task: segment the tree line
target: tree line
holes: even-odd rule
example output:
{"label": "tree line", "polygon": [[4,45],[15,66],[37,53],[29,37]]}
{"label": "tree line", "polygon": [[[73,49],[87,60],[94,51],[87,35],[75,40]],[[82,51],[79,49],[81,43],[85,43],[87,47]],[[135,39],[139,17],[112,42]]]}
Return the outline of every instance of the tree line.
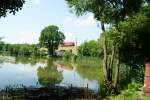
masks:
{"label": "tree line", "polygon": [[[7,44],[3,42],[2,43],[2,38],[0,38],[1,42],[0,40],[0,52],[4,54],[19,55],[28,56],[32,55],[39,56],[43,56],[48,54],[48,55],[52,56],[56,56],[55,51],[56,50],[57,50],[60,43],[64,43],[63,42],[65,38],[65,34],[64,36],[63,32],[59,31],[59,28],[57,26],[53,25],[50,25],[46,27],[41,31],[41,34],[39,38],[39,43],[37,44],[30,44],[32,45],[28,44]],[[47,49],[46,51],[44,50],[39,49],[41,48],[43,48]]]}
{"label": "tree line", "polygon": [[0,51],[3,55],[4,54],[17,55],[15,56],[19,55],[26,56],[35,55],[35,56],[39,55],[43,55],[42,51],[41,53],[37,45],[35,44],[29,45],[31,44],[10,44],[0,43]]}

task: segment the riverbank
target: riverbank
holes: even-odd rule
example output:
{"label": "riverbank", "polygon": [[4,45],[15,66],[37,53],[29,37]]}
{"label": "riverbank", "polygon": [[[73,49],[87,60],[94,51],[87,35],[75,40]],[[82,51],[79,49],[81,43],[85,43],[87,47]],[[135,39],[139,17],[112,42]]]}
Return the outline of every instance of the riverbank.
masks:
{"label": "riverbank", "polygon": [[22,100],[47,100],[51,99],[56,100],[100,100],[101,98],[91,90],[88,89],[88,87],[76,88],[78,87],[72,87],[72,86],[68,88],[62,87],[57,87],[53,86],[55,87],[45,88],[25,88],[27,87],[19,88],[9,88],[9,87],[4,90],[1,90],[0,93],[0,99],[4,100],[8,99],[19,100],[17,99]]}
{"label": "riverbank", "polygon": [[150,95],[146,95],[143,93],[143,89],[142,84],[140,85],[136,83],[132,83],[128,85],[128,89],[124,90],[121,91],[119,95],[108,96],[107,99],[110,100],[150,100]]}
{"label": "riverbank", "polygon": [[15,57],[9,56],[4,56],[0,55],[0,60],[3,61],[13,63],[17,62],[16,61]]}
{"label": "riverbank", "polygon": [[[110,96],[106,98],[109,100],[150,100],[150,96],[148,96],[142,95],[144,94],[140,91],[141,92],[137,91],[135,93],[124,95],[126,94],[115,95],[117,96]],[[123,94],[125,91],[122,91]]]}

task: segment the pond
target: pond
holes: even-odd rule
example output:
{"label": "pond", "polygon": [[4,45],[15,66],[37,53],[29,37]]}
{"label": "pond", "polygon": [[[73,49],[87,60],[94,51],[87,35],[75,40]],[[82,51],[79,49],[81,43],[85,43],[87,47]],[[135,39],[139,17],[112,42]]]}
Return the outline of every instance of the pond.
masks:
{"label": "pond", "polygon": [[97,64],[91,60],[79,60],[78,62],[74,63],[75,62],[64,61],[60,59],[55,59],[51,58],[47,59],[32,57],[19,57],[5,56],[1,56],[0,59],[0,88],[2,89],[6,87],[7,86],[14,86],[18,87],[24,85],[22,86],[31,87],[47,87],[55,85],[55,86],[59,86],[68,87],[72,85],[74,87],[86,87],[88,84],[88,88],[95,91],[96,92],[98,92],[99,88],[99,80],[103,79],[100,76],[101,72],[101,69],[98,62],[98,64]]}

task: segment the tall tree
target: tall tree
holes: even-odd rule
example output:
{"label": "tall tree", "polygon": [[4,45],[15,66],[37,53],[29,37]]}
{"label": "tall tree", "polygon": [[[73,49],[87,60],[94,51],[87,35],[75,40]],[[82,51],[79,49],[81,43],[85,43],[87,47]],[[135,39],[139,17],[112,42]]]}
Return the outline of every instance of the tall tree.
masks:
{"label": "tall tree", "polygon": [[54,56],[54,52],[58,47],[59,44],[63,42],[65,38],[64,34],[60,31],[59,32],[59,28],[57,26],[51,25],[47,27],[42,30],[41,35],[39,39],[40,45],[45,47],[48,48],[48,53],[52,56]]}
{"label": "tall tree", "polygon": [[[147,46],[149,46],[150,38],[150,5],[143,8],[142,8],[141,12],[137,14],[134,16],[130,17],[126,20],[125,21],[120,23],[118,29],[122,34],[118,34],[118,37],[122,37],[117,40],[122,42],[120,42],[120,47],[119,47],[121,55],[121,60],[122,62],[127,64],[127,65],[144,64],[144,62],[150,59],[150,48]],[[125,51],[127,50],[128,52]],[[129,55],[131,56],[128,56]]]}
{"label": "tall tree", "polygon": [[[143,79],[144,75],[143,70],[144,62],[150,61],[150,48],[147,46],[149,46],[150,38],[150,5],[143,7],[140,12],[136,14],[133,16],[128,17],[127,19],[122,22],[119,23],[117,28],[112,28],[106,32],[109,32],[106,34],[111,34],[112,40],[117,47],[116,47],[119,52],[118,55],[119,53],[120,62],[124,64],[128,65],[130,70],[129,71],[130,81],[131,81],[133,77],[130,76],[136,76],[136,80],[140,82],[143,82]],[[143,77],[137,78],[137,77],[139,75]],[[136,73],[137,72],[139,73]]]}
{"label": "tall tree", "polygon": [[[104,33],[103,49],[104,55],[103,62],[103,66],[104,76],[106,81],[112,81],[112,74],[111,76],[112,65],[109,66],[108,64],[108,60],[107,41],[107,34],[105,32],[105,23],[114,24],[117,26],[118,22],[125,19],[127,15],[128,16],[132,15],[137,12],[138,12],[143,2],[143,0],[66,0],[69,6],[77,15],[81,15],[85,13],[89,12],[93,13],[95,18],[99,21],[101,22],[101,29]],[[118,62],[117,66],[119,66],[119,56],[118,54],[117,61],[118,59],[117,63]],[[115,75],[118,75],[119,70],[118,68],[120,67],[116,67],[117,74]],[[113,61],[114,60],[111,60],[111,65]],[[113,55],[114,55],[113,51],[112,54]],[[115,51],[117,52],[119,52],[120,51]],[[115,49],[113,50],[114,52],[115,50]],[[113,56],[112,59],[114,58]],[[116,81],[115,83],[117,83]]]}
{"label": "tall tree", "polygon": [[25,0],[0,0],[0,17],[6,17],[7,13],[13,13],[14,14],[18,11],[22,9],[23,5],[25,2]]}

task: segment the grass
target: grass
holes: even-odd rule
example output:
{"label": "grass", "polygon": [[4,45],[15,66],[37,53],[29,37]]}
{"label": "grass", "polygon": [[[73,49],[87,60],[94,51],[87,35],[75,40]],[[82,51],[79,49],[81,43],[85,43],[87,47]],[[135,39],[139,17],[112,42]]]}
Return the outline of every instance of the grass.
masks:
{"label": "grass", "polygon": [[132,83],[128,85],[128,89],[121,91],[121,94],[120,94],[116,96],[110,96],[109,95],[108,100],[150,100],[150,96],[144,96],[142,91],[140,90],[139,92],[139,87],[142,87],[138,84],[136,83]]}
{"label": "grass", "polygon": [[145,96],[140,93],[139,92],[136,96],[135,94],[135,97],[131,98],[127,96],[128,97],[122,97],[122,94],[115,96],[110,96],[109,95],[108,100],[150,100],[150,96]]}

